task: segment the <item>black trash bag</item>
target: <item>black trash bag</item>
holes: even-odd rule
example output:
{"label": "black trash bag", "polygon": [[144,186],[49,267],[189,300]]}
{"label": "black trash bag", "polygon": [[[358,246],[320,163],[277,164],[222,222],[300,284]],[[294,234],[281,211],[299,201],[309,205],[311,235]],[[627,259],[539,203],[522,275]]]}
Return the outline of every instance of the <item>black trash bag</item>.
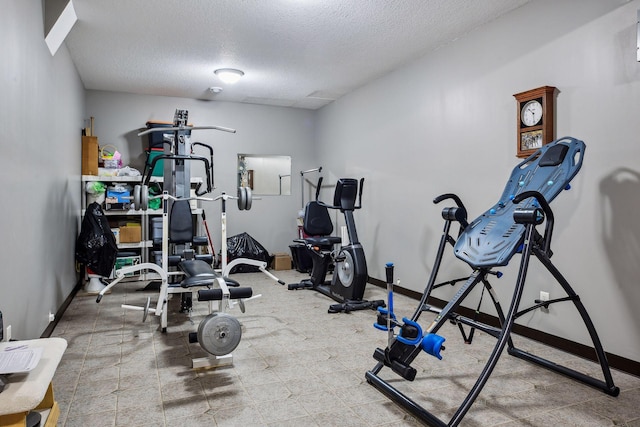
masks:
{"label": "black trash bag", "polygon": [[88,207],[82,221],[80,234],[77,239],[75,256],[77,262],[83,264],[94,273],[99,275],[109,277],[114,267],[117,254],[117,246],[113,232],[111,230],[100,204],[93,202]]}
{"label": "black trash bag", "polygon": [[[266,262],[269,267],[272,258],[264,247],[247,233],[242,233],[237,235],[227,238],[227,245],[228,263],[237,258],[247,258]],[[239,273],[256,272],[260,271],[258,267],[244,264],[240,264],[232,268],[230,273]]]}

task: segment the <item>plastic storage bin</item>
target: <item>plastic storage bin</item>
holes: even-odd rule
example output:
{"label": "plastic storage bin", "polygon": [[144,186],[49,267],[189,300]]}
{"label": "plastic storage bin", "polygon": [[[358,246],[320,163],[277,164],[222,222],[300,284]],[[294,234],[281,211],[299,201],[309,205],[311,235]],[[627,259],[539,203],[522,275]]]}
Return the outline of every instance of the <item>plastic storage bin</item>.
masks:
{"label": "plastic storage bin", "polygon": [[306,273],[311,271],[313,262],[309,250],[305,245],[301,244],[295,244],[289,246],[293,263],[293,267],[299,272]]}

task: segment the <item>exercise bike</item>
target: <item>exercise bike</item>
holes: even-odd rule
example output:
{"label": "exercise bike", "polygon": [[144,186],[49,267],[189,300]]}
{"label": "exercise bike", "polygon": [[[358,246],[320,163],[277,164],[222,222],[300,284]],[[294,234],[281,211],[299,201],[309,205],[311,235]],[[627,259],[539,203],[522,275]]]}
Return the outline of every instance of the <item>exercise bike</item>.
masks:
{"label": "exercise bike", "polygon": [[[320,176],[317,187],[316,199],[306,204],[302,231],[309,237],[294,240],[294,242],[304,244],[311,255],[312,261],[311,277],[296,284],[288,284],[288,290],[309,289],[317,291],[340,303],[329,306],[328,313],[347,312],[366,309],[375,309],[386,306],[384,300],[367,301],[362,299],[368,278],[366,260],[364,250],[358,239],[353,212],[363,206],[361,202],[364,178],[358,181],[352,178],[340,178],[335,187],[333,205],[328,205],[318,200],[322,181]],[[328,209],[338,209],[344,214],[347,236],[332,236],[333,226]],[[325,281],[331,264],[335,267],[331,281]],[[342,244],[336,252],[334,248],[338,244]]]}

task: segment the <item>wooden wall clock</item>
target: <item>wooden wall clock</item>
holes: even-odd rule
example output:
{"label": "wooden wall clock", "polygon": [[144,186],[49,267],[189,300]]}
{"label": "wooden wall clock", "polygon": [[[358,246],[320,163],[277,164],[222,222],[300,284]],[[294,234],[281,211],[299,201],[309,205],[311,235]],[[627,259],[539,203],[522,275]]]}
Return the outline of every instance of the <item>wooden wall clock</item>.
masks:
{"label": "wooden wall clock", "polygon": [[517,157],[527,157],[546,144],[553,141],[555,136],[554,112],[556,88],[551,86],[543,86],[543,87],[512,95],[517,99]]}

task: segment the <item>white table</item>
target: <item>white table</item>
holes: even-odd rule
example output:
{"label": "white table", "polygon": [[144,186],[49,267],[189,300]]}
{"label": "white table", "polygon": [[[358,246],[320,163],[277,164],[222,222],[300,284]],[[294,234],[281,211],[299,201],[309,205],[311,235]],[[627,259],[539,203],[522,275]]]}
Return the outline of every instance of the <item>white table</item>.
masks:
{"label": "white table", "polygon": [[0,343],[0,352],[5,350],[5,348],[20,345],[26,345],[31,348],[42,347],[43,351],[41,358],[36,367],[27,373],[14,374],[8,375],[8,383],[0,394],[0,427],[26,427],[26,418],[29,412],[33,410],[41,411],[42,419],[41,426],[48,427],[55,427],[60,411],[57,403],[54,399],[53,390],[51,382],[60,361],[67,347],[67,342],[62,338],[45,338],[31,340],[4,342]]}

